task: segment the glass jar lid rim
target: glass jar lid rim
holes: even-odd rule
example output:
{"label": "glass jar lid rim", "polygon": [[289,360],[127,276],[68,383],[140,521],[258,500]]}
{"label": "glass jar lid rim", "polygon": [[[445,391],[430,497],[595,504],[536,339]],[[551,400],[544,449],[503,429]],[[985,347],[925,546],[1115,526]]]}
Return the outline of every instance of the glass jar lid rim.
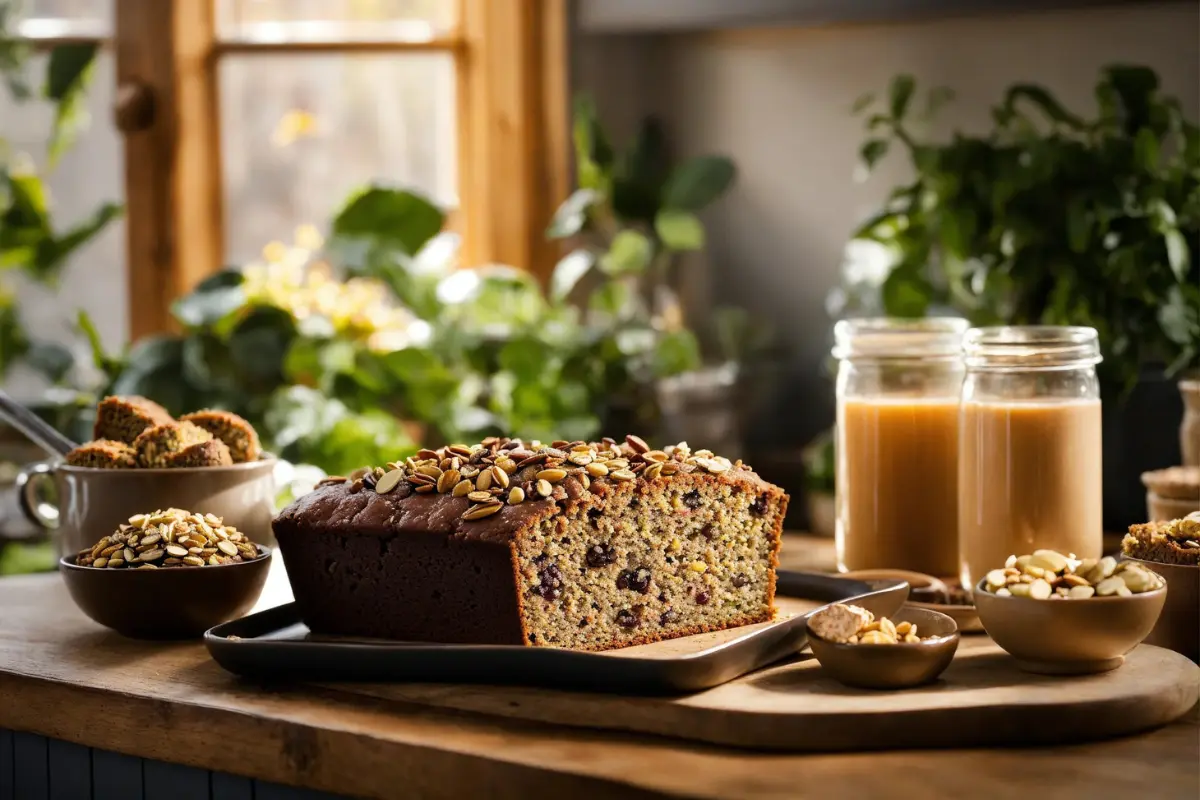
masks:
{"label": "glass jar lid rim", "polygon": [[974,328],[967,332],[963,340],[963,349],[968,367],[1045,367],[1097,364],[1102,360],[1097,332],[1094,328],[1078,326],[1030,325],[1026,326],[998,326]]}
{"label": "glass jar lid rim", "polygon": [[836,358],[961,358],[963,336],[969,327],[969,321],[959,317],[936,317],[912,318],[868,317],[841,320],[834,325],[835,343],[833,354]]}

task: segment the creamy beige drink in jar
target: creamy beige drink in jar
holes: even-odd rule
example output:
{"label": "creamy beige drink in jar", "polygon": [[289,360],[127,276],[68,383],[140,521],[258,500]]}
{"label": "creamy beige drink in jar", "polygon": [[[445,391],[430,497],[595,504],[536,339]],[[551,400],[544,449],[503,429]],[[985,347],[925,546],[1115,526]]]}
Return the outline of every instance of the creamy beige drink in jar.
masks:
{"label": "creamy beige drink in jar", "polygon": [[837,514],[836,541],[838,566],[841,571],[883,568],[906,569],[948,578],[958,572],[958,471],[959,395],[962,381],[961,338],[968,324],[957,318],[918,320],[867,319],[840,322],[835,329],[838,359]]}
{"label": "creamy beige drink in jar", "polygon": [[1088,559],[1102,556],[1101,406],[1095,368],[1100,359],[1095,330],[1088,328],[1032,326],[974,329],[967,333],[964,348],[968,373],[963,388],[960,440],[958,517],[962,583],[969,588],[1009,555],[1047,549]]}

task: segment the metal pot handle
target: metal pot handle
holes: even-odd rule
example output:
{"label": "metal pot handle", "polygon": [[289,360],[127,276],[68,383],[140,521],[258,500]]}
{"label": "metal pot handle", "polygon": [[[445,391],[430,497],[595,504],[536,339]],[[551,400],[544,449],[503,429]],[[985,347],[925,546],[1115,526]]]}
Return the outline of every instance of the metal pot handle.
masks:
{"label": "metal pot handle", "polygon": [[20,507],[30,522],[44,529],[51,530],[58,529],[60,522],[60,509],[55,505],[38,498],[38,488],[48,480],[52,480],[56,465],[50,462],[37,462],[22,467],[17,476],[15,481]]}

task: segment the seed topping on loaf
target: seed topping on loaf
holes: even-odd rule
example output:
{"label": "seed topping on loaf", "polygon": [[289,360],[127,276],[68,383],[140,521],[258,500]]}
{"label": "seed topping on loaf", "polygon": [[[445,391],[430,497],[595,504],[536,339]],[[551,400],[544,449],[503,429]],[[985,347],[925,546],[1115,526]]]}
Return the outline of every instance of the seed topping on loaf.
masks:
{"label": "seed topping on loaf", "polygon": [[[460,518],[469,521],[484,519],[500,511],[506,504],[517,505],[528,499],[550,499],[561,503],[593,490],[593,483],[622,483],[635,480],[654,481],[701,470],[710,474],[751,470],[739,460],[735,462],[702,449],[693,452],[685,441],[656,451],[638,436],[628,435],[622,443],[608,437],[597,443],[556,441],[547,446],[537,441],[490,437],[475,445],[452,444],[435,450],[424,449],[402,462],[389,462],[386,467],[364,468],[348,478],[338,476],[326,478],[319,486],[352,481],[351,491],[368,489],[384,495],[405,486],[407,493],[447,494],[468,499],[470,505]],[[764,504],[759,515],[767,512]]]}

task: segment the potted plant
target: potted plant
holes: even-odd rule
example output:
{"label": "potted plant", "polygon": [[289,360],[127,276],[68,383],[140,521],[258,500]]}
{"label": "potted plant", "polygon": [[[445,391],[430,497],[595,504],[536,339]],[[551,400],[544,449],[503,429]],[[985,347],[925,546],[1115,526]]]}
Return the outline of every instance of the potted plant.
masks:
{"label": "potted plant", "polygon": [[576,247],[556,265],[551,284],[554,296],[580,298],[590,323],[607,318],[622,327],[616,343],[629,358],[621,364],[629,369],[615,379],[614,401],[605,420],[605,430],[658,428],[661,435],[672,440],[702,437],[707,445],[735,455],[741,448],[741,424],[733,400],[745,355],[761,345],[761,334],[737,311],[718,313],[719,362],[704,364],[697,336],[687,327],[679,298],[680,256],[705,248],[705,230],[697,214],[726,193],[737,172],[730,159],[710,154],[673,163],[660,122],[651,116],[643,120],[635,138],[625,150],[615,150],[586,96],[575,103],[574,138],[579,188],[560,206],[547,231],[549,238],[574,240]]}
{"label": "potted plant", "polygon": [[957,134],[939,141],[922,132],[922,121],[950,96],[944,89],[926,95],[924,114],[916,112],[916,85],[910,75],[894,78],[885,103],[862,97],[857,110],[868,113],[861,157],[867,172],[891,151],[900,151],[910,163],[915,177],[892,191],[882,209],[859,227],[849,244],[844,283],[830,300],[835,312],[919,316],[935,309],[953,308],[975,323],[1091,325],[1099,332],[1105,359],[1100,372],[1105,400],[1105,520],[1110,530],[1120,530],[1144,516],[1138,476],[1142,470],[1178,463],[1179,396],[1170,378],[1198,363],[1200,349],[1200,128],[1183,114],[1178,99],[1162,94],[1156,73],[1145,67],[1111,66],[1102,70],[1095,92],[1098,108],[1093,116],[1066,109],[1042,86],[1013,85],[992,111],[993,129],[982,135]]}
{"label": "potted plant", "polygon": [[[76,43],[53,46],[40,76],[30,71],[30,47],[14,35],[20,3],[0,0],[0,81],[14,102],[41,101],[53,107],[53,122],[48,134],[46,163],[40,170],[30,154],[17,149],[0,130],[0,271],[19,274],[39,284],[53,288],[69,258],[90,241],[121,213],[120,205],[106,203],[76,225],[63,229],[54,223],[53,210],[44,179],[70,145],[86,117],[80,114],[97,45]],[[38,459],[42,452],[6,425],[0,425],[0,487],[5,490],[0,502],[4,529],[0,534],[0,574],[54,569],[55,549],[49,542],[5,543],[4,539],[29,539],[42,533],[27,525],[16,507],[16,495],[12,488],[17,465]],[[18,363],[30,368],[55,388],[69,379],[76,359],[70,350],[60,344],[38,339],[21,317],[12,282],[6,277],[0,281],[0,378],[7,377]],[[51,421],[64,424],[78,395],[75,391],[54,388],[43,397],[27,401],[34,410]]]}

